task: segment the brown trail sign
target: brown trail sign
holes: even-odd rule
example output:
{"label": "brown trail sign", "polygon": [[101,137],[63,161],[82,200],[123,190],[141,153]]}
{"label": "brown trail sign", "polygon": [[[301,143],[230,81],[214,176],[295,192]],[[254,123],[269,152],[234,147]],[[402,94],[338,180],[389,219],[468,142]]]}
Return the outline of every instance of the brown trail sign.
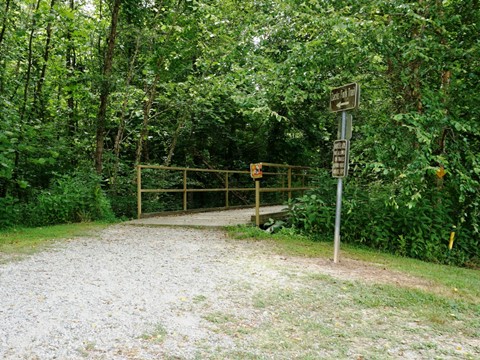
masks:
{"label": "brown trail sign", "polygon": [[359,99],[359,93],[360,89],[357,83],[353,83],[337,88],[336,88],[331,91],[330,104],[330,108],[332,112],[336,112],[349,110],[354,109],[358,107]]}

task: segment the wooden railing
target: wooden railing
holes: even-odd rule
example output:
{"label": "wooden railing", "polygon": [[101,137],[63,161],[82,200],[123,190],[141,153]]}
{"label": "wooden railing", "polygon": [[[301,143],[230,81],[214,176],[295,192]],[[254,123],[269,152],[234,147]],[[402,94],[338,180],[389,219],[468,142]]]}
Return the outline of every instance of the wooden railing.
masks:
{"label": "wooden railing", "polygon": [[[183,212],[189,211],[188,206],[188,194],[191,193],[223,192],[225,199],[224,206],[219,209],[225,209],[234,208],[231,205],[231,194],[237,195],[244,192],[256,192],[255,198],[255,205],[257,209],[257,215],[260,204],[260,193],[273,192],[287,192],[290,200],[294,191],[304,191],[312,188],[307,185],[311,169],[307,167],[278,164],[262,163],[264,168],[275,169],[281,171],[263,171],[265,177],[281,176],[280,182],[281,186],[267,187],[261,187],[262,181],[256,181],[250,180],[251,186],[241,187],[231,186],[230,177],[235,174],[246,178],[250,177],[250,171],[242,170],[226,170],[172,167],[149,165],[137,165],[137,214],[139,219],[153,214],[144,214],[142,210],[142,195],[148,193],[181,193],[183,201]],[[168,171],[181,172],[183,180],[179,188],[144,188],[142,182],[142,170],[151,169],[162,171]],[[188,178],[190,173],[208,173],[222,179],[223,186],[214,188],[200,188],[196,187],[190,188],[188,185]],[[252,207],[254,204],[247,204]]]}

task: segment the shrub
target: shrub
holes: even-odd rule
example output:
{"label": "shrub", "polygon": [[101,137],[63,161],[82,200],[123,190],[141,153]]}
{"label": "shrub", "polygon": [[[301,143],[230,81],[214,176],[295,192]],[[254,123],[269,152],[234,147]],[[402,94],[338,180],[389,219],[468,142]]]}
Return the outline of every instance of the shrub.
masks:
{"label": "shrub", "polygon": [[18,202],[12,197],[8,196],[4,198],[0,198],[0,229],[13,227],[18,223],[19,217],[19,209]]}
{"label": "shrub", "polygon": [[50,188],[39,192],[32,204],[28,204],[28,208],[25,208],[23,212],[26,216],[23,220],[23,225],[32,226],[37,226],[84,221],[103,220],[112,220],[114,216],[109,203],[100,186],[100,180],[98,176],[88,172],[77,172],[71,175],[62,175],[57,177]]}
{"label": "shrub", "polygon": [[[471,229],[473,223],[463,223],[458,220],[458,206],[449,192],[425,188],[415,194],[413,202],[411,197],[393,186],[380,183],[373,183],[366,185],[357,184],[353,181],[345,187],[342,210],[342,242],[360,244],[399,255],[406,256],[428,261],[461,265],[477,263],[479,256],[479,245]],[[290,203],[290,221],[292,226],[314,238],[328,240],[333,238],[335,215],[335,205],[331,198],[337,194],[334,189],[322,185],[316,190]],[[447,249],[451,231],[456,231],[456,240],[452,250]]]}

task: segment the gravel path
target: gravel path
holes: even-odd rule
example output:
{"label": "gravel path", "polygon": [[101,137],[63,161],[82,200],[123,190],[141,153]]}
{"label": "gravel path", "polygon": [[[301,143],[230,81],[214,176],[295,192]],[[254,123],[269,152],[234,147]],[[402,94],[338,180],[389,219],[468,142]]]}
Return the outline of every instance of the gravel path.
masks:
{"label": "gravel path", "polygon": [[[268,242],[240,241],[228,240],[223,230],[115,225],[92,237],[61,241],[47,250],[17,261],[0,264],[0,358],[9,360],[80,359],[108,360],[191,359],[355,359],[480,359],[480,341],[473,330],[459,323],[465,334],[439,330],[405,307],[399,309],[369,303],[369,287],[364,291],[360,283],[384,283],[437,292],[427,281],[346,258],[336,265],[327,259],[288,258],[275,254]],[[340,310],[332,313],[332,303]]]}
{"label": "gravel path", "polygon": [[[226,241],[223,231],[125,226],[118,225],[105,230],[96,238],[76,239],[58,244],[48,251],[36,254],[21,261],[0,265],[0,359],[155,359],[167,357],[193,360],[200,353],[216,347],[226,348],[235,346],[228,336],[217,334],[209,329],[204,315],[224,311],[243,301],[244,284],[255,287],[257,277],[263,282],[282,281],[278,274],[270,274],[253,258],[253,254],[243,242]],[[245,314],[254,318],[259,314]]]}

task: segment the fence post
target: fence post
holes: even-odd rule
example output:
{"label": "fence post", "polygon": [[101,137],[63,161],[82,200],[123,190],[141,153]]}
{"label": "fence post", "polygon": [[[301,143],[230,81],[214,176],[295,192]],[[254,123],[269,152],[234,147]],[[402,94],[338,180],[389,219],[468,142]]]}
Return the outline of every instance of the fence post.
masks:
{"label": "fence post", "polygon": [[260,179],[255,179],[255,210],[256,222],[256,226],[259,227],[260,225]]}
{"label": "fence post", "polygon": [[224,174],[226,174],[225,179],[225,187],[226,191],[225,196],[225,206],[228,210],[229,206],[229,173],[228,171]]}
{"label": "fence post", "polygon": [[187,211],[187,172],[186,168],[183,172],[183,210],[186,211]]}
{"label": "fence post", "polygon": [[[305,183],[306,171],[304,170],[302,170],[302,188],[306,187],[305,186]],[[302,197],[304,195],[305,191],[306,190],[302,190],[301,193]]]}
{"label": "fence post", "polygon": [[288,169],[288,190],[289,188],[288,196],[288,200],[290,201],[292,197],[291,186],[292,188],[292,169],[290,166]]}
{"label": "fence post", "polygon": [[137,165],[137,215],[138,219],[140,219],[142,214],[142,193],[141,174],[141,165]]}

